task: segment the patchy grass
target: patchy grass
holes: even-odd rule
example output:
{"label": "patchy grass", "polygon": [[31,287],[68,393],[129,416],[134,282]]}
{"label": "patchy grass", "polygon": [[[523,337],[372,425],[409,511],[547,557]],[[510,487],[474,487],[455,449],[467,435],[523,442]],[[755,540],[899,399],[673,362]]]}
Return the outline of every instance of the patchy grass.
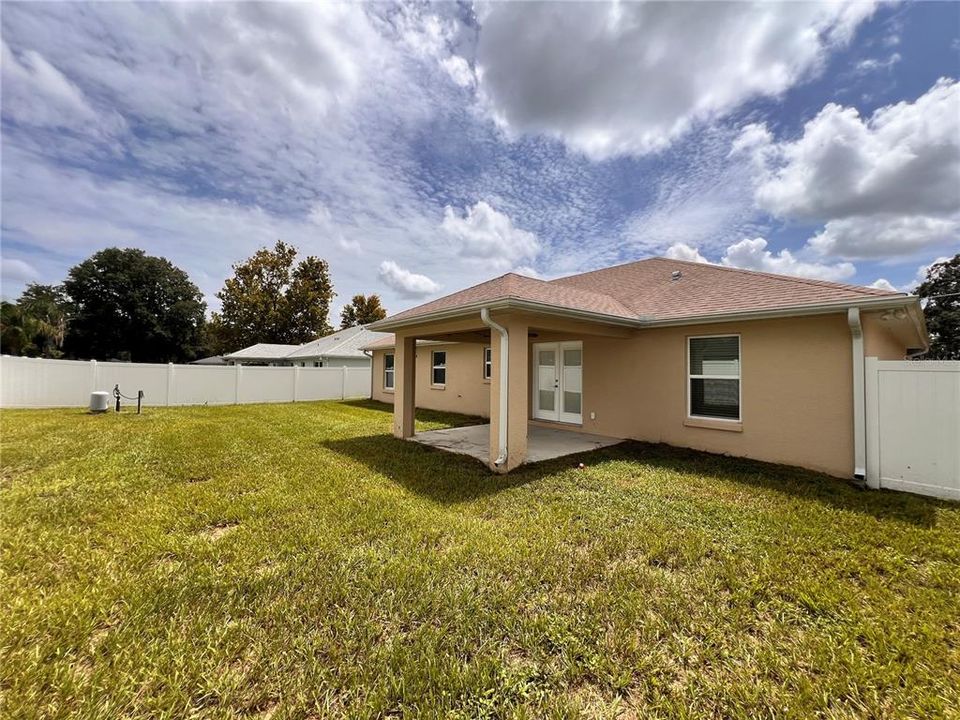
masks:
{"label": "patchy grass", "polygon": [[[392,439],[390,412],[374,403],[316,403],[213,408],[149,409],[143,414],[91,416],[76,410],[3,412],[0,500],[0,714],[9,717],[579,717],[956,717],[960,702],[960,506],[906,495],[865,492],[814,473],[633,443],[494,477],[474,461]],[[424,412],[421,429],[463,422],[462,418]]]}

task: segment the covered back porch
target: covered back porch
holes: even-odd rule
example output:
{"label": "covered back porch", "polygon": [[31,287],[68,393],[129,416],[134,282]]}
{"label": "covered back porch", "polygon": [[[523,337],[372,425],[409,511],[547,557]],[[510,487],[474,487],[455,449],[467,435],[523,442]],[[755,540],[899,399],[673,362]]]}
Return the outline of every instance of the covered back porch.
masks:
{"label": "covered back porch", "polygon": [[[583,355],[584,339],[599,337],[615,341],[635,337],[633,328],[548,314],[505,310],[470,313],[470,317],[424,323],[395,330],[394,361],[394,435],[480,459],[496,472],[507,472],[525,462],[534,462],[609,446],[623,439],[584,432],[584,415],[592,413],[584,404],[583,385],[584,365],[601,359]],[[452,343],[472,343],[489,347],[489,424],[415,434],[414,415],[416,392],[416,344],[418,340]],[[430,381],[434,382],[434,362],[432,353]]]}

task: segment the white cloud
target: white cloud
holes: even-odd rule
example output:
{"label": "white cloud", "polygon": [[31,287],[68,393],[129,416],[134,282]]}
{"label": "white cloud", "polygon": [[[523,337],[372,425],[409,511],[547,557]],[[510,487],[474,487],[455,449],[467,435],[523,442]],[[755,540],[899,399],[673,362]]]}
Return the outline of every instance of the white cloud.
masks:
{"label": "white cloud", "polygon": [[567,3],[487,3],[478,8],[479,35],[475,52],[476,75],[482,104],[507,132],[547,133],[594,157],[660,150],[694,126],[726,115],[753,98],[776,96],[820,71],[829,52],[848,41],[856,27],[874,11],[872,3],[844,3],[693,4],[685,3]]}
{"label": "white cloud", "polygon": [[856,109],[829,104],[812,120],[805,125],[803,134],[797,141],[780,143],[775,149],[782,163],[768,172],[757,187],[756,198],[761,207],[778,215],[811,220],[832,219],[881,213],[916,214],[953,213],[960,202],[960,186],[956,181],[960,174],[960,85],[951,80],[941,80],[913,103],[904,102],[878,109],[870,118],[862,119]]}
{"label": "white cloud", "polygon": [[752,126],[747,127],[735,147],[749,147],[759,168],[755,197],[759,207],[778,217],[825,224],[824,229],[810,240],[809,246],[825,256],[852,259],[902,256],[957,242],[960,230],[960,84],[943,78],[914,102],[903,102],[879,109],[866,119],[854,109],[829,103],[806,126],[797,140],[776,143]]}
{"label": "white cloud", "polygon": [[463,87],[471,87],[475,82],[475,76],[467,61],[461,57],[456,55],[452,55],[440,61],[441,66],[458,86]]}
{"label": "white cloud", "polygon": [[682,242],[677,242],[672,245],[665,251],[664,256],[671,259],[702,263],[709,263],[710,261],[700,254],[699,249],[686,244]]}
{"label": "white cloud", "polygon": [[766,239],[759,237],[752,239],[744,239],[730,245],[724,250],[719,263],[715,263],[702,255],[698,247],[679,242],[671,245],[663,255],[671,259],[710,264],[720,264],[724,266],[820,280],[839,281],[848,279],[856,273],[856,269],[851,263],[843,262],[833,264],[807,261],[797,258],[787,248],[774,253],[767,249],[768,245]]}
{"label": "white cloud", "polygon": [[848,262],[841,262],[833,264],[803,261],[797,258],[788,250],[784,249],[775,254],[767,249],[767,242],[763,237],[743,240],[728,247],[721,260],[721,264],[732,267],[831,281],[841,281],[852,277],[856,272],[855,266]]}
{"label": "white cloud", "polygon": [[2,43],[3,113],[21,124],[53,128],[67,128],[89,132],[93,135],[118,130],[123,122],[113,114],[102,117],[93,109],[82,91],[40,53],[34,50],[26,49],[16,55],[6,43]]}
{"label": "white cloud", "polygon": [[871,288],[890,291],[897,292],[898,290],[894,285],[884,278],[879,278],[869,285]]}
{"label": "white cloud", "polygon": [[873,58],[867,58],[857,63],[856,67],[856,71],[860,73],[867,73],[879,70],[889,70],[903,59],[899,53],[894,52],[885,59]]}
{"label": "white cloud", "polygon": [[514,273],[521,275],[537,279],[544,279],[542,275],[534,268],[530,266],[518,266],[512,269]]}
{"label": "white cloud", "polygon": [[440,286],[436,282],[424,275],[414,273],[400,266],[393,261],[382,261],[379,267],[379,277],[386,285],[394,290],[404,298],[423,298],[438,291]]}
{"label": "white cloud", "polygon": [[508,216],[496,210],[484,201],[479,201],[474,206],[467,208],[462,218],[452,207],[446,207],[441,227],[449,236],[455,240],[460,254],[465,257],[482,259],[489,262],[494,268],[503,269],[511,267],[522,261],[534,258],[539,250],[540,245],[535,234],[516,227]]}
{"label": "white cloud", "polygon": [[[20,259],[2,257],[0,260],[0,276],[5,286],[10,285],[14,286],[19,290],[21,286],[29,282],[39,279],[39,272],[29,263]],[[5,291],[4,296],[9,295]]]}
{"label": "white cloud", "polygon": [[[91,5],[63,4],[4,7],[4,121],[3,154],[3,240],[41,251],[40,280],[58,282],[70,266],[107,245],[138,247],[169,258],[189,273],[206,297],[213,297],[234,263],[280,238],[330,261],[335,290],[342,297],[376,290],[379,259],[385,257],[452,287],[486,279],[483,267],[464,261],[440,229],[442,210],[424,190],[409,141],[444,103],[443,90],[423,81],[422,67],[375,14],[378,8],[364,5],[199,4]],[[45,113],[25,129],[11,87]],[[386,289],[383,301],[392,312],[403,308],[410,296]],[[74,124],[63,133],[59,119],[72,113]],[[463,94],[449,82],[446,92]],[[81,100],[92,116],[81,115]]]}
{"label": "white cloud", "polygon": [[857,216],[828,221],[823,230],[809,240],[809,246],[821,255],[853,259],[884,258],[913,254],[933,246],[944,246],[960,242],[960,212],[951,217],[932,217],[921,215],[903,215],[879,214],[868,216]]}

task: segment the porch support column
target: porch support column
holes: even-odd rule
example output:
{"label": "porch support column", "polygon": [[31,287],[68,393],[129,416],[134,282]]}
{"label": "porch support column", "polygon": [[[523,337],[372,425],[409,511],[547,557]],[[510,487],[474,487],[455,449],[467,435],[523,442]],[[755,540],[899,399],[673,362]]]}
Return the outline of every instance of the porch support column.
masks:
{"label": "porch support column", "polygon": [[498,467],[493,464],[499,452],[498,444],[500,417],[500,384],[502,375],[499,365],[501,338],[499,333],[491,332],[491,344],[493,361],[490,388],[490,437],[489,466],[496,472],[505,473],[519,466],[526,458],[529,409],[529,374],[528,325],[524,322],[507,318],[502,320],[494,318],[507,329],[509,339],[507,437],[508,454],[506,463]]}
{"label": "porch support column", "polygon": [[394,436],[400,438],[408,438],[413,436],[415,432],[414,420],[415,416],[416,374],[416,338],[412,336],[405,336],[398,334],[395,337],[394,361],[395,365],[394,411]]}

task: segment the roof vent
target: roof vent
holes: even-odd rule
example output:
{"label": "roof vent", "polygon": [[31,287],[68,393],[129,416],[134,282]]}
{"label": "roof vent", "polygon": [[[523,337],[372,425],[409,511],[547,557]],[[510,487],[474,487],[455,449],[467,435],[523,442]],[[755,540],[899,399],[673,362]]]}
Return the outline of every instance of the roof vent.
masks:
{"label": "roof vent", "polygon": [[676,281],[681,279],[682,275],[681,271],[677,270],[676,270],[671,273],[671,281]]}

